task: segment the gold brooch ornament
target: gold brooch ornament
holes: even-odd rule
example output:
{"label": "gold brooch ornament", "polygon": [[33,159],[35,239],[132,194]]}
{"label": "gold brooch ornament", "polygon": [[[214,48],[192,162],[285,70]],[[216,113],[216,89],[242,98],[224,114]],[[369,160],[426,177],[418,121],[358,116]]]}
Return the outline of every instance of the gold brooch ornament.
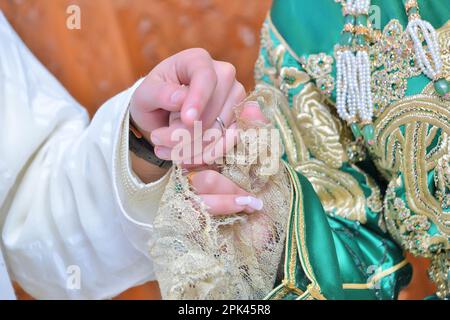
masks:
{"label": "gold brooch ornament", "polygon": [[289,90],[298,88],[300,85],[308,83],[311,79],[307,73],[300,70],[294,67],[283,67],[280,73],[280,77],[279,81],[280,89],[287,94]]}

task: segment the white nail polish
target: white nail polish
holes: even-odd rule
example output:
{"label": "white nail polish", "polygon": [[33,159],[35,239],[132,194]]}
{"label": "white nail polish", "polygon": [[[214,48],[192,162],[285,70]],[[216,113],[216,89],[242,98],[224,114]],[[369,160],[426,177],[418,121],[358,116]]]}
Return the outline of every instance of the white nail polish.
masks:
{"label": "white nail polish", "polygon": [[250,197],[246,196],[247,197],[239,197],[235,199],[236,204],[241,206],[245,206],[250,204],[251,202],[251,201]]}
{"label": "white nail polish", "polygon": [[257,198],[253,197],[249,197],[250,199],[250,203],[248,205],[252,208],[258,211],[262,210],[263,208],[263,201]]}

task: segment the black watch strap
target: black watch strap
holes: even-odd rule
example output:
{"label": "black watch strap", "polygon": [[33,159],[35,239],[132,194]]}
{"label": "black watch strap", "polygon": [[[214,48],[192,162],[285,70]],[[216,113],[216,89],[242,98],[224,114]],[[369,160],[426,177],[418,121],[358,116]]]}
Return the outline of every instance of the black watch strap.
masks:
{"label": "black watch strap", "polygon": [[[145,138],[141,137],[137,137],[131,128],[129,131],[129,150],[137,156],[142,159],[152,164],[161,168],[169,168],[173,165],[171,161],[162,160],[155,155],[154,148]],[[129,126],[132,126],[131,122]]]}

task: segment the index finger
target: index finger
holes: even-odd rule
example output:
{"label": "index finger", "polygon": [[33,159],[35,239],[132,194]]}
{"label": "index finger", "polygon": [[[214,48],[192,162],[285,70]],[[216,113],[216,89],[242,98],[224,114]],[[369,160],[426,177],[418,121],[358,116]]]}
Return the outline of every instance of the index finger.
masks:
{"label": "index finger", "polygon": [[181,118],[184,124],[192,127],[194,122],[199,120],[206,106],[213,95],[217,85],[217,75],[213,64],[213,60],[207,51],[203,49],[192,49],[183,52],[175,57],[175,67],[178,78],[182,84],[185,84],[189,86],[187,96],[181,108]]}

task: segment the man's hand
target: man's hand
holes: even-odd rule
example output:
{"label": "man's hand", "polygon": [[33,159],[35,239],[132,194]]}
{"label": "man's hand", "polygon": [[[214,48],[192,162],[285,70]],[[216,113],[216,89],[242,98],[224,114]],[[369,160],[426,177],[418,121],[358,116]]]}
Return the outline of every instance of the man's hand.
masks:
{"label": "man's hand", "polygon": [[[193,126],[195,121],[202,121],[203,131],[213,127],[221,128],[216,120],[218,116],[222,119],[226,128],[232,127],[224,133],[223,139],[228,141],[222,142],[225,150],[233,147],[235,141],[231,138],[227,139],[234,126],[234,107],[242,102],[246,95],[244,87],[236,80],[236,72],[234,67],[228,63],[213,60],[204,49],[191,49],[179,53],[167,59],[154,68],[136,91],[131,101],[130,112],[133,121],[148,140],[155,145],[155,154],[162,159],[171,160],[171,151],[180,141],[172,141],[172,133],[179,128],[189,131],[192,135]],[[251,213],[262,209],[263,205],[262,201],[242,189],[220,173],[209,168],[204,169],[194,166],[184,166],[190,170],[197,170],[189,176],[193,187],[208,207],[211,215],[227,215],[242,212]],[[267,122],[256,102],[248,102],[244,106],[240,116],[250,121]],[[159,167],[143,168],[144,162],[139,159],[133,158],[133,169],[148,182],[155,180]]]}
{"label": "man's hand", "polygon": [[[236,70],[230,63],[213,60],[207,51],[203,49],[190,49],[181,52],[165,60],[153,69],[134,93],[130,106],[130,114],[134,122],[147,140],[155,145],[155,154],[161,159],[170,160],[172,149],[180,142],[171,140],[173,132],[178,129],[185,129],[192,133],[194,121],[202,121],[203,130],[221,126],[216,122],[217,116],[221,118],[227,128],[231,125],[234,119],[233,107],[240,103],[245,97],[246,93],[243,85],[236,80]],[[144,182],[150,182],[162,175],[164,171],[148,164],[133,156],[133,168]]]}

